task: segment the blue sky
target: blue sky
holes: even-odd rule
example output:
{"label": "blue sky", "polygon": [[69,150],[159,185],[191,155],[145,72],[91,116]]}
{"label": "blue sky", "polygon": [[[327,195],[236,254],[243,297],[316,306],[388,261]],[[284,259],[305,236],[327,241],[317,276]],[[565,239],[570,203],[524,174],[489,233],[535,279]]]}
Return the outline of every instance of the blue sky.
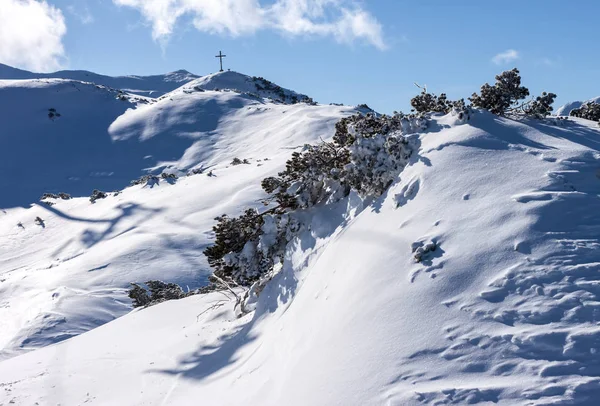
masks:
{"label": "blue sky", "polygon": [[[45,5],[35,0],[0,0],[0,62],[32,70],[84,69],[110,75],[161,73],[181,69],[204,75],[218,70],[218,61],[214,56],[221,49],[227,55],[224,67],[251,75],[263,76],[283,86],[308,94],[320,102],[365,103],[380,111],[409,110],[409,99],[419,91],[413,83],[426,84],[432,93],[446,92],[450,98],[466,97],[503,70],[518,66],[525,84],[532,92],[551,91],[558,94],[557,106],[567,101],[585,99],[600,95],[600,58],[597,45],[597,31],[600,3],[592,0],[573,2],[549,0],[543,1],[421,0],[417,1],[387,0],[368,1],[336,0],[47,0]],[[35,41],[38,52],[29,52],[26,58],[18,47],[28,43],[19,38],[18,27],[30,26],[24,34],[33,45],[37,29],[42,40]],[[20,22],[16,29],[1,29],[3,21]],[[17,17],[16,6],[31,8]],[[47,18],[35,19],[41,5]]]}

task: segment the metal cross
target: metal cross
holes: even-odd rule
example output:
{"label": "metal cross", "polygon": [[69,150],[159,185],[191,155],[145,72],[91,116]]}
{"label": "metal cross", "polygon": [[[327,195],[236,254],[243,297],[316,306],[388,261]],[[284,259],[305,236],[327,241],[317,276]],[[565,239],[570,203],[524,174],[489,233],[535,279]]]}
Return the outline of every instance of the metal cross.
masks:
{"label": "metal cross", "polygon": [[223,72],[223,68],[222,59],[227,56],[225,55],[223,55],[221,51],[219,51],[219,55],[215,56],[220,59],[220,72]]}

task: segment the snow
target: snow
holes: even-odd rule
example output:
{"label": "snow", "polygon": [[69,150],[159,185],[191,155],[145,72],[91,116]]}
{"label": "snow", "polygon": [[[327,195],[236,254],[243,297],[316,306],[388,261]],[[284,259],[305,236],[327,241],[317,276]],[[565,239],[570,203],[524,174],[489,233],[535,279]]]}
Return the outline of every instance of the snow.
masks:
{"label": "snow", "polygon": [[[210,241],[213,218],[222,213],[237,214],[260,199],[259,179],[279,172],[294,148],[332,136],[335,121],[353,109],[334,106],[285,105],[255,98],[237,83],[237,92],[194,90],[191,83],[160,100],[125,111],[102,125],[113,141],[139,145],[163,137],[187,142],[170,158],[156,157],[146,166],[176,170],[210,166],[216,176],[196,175],[151,187],[134,186],[91,205],[85,198],[57,202],[55,206],[10,207],[0,214],[0,236],[2,344],[9,359],[0,362],[0,403],[78,405],[83,403],[169,405],[206,404],[315,405],[346,404],[434,405],[458,404],[505,405],[596,404],[600,394],[600,312],[600,193],[600,133],[596,123],[574,117],[566,121],[501,118],[479,111],[464,125],[451,115],[433,117],[428,129],[408,138],[417,152],[386,194],[372,202],[353,194],[339,202],[304,212],[308,227],[288,248],[284,266],[257,297],[254,312],[236,319],[231,293],[210,293],[130,312],[123,290],[127,282],[155,278],[197,286],[209,272],[201,251]],[[233,157],[250,158],[251,165],[228,166]],[[45,220],[45,229],[32,223],[37,215]],[[13,357],[29,347],[44,347]],[[55,344],[63,335],[79,335]]]}
{"label": "snow", "polygon": [[[252,77],[233,71],[224,71],[202,77],[190,82],[183,87],[183,91],[192,89],[213,90],[220,90],[229,89],[241,93],[245,93],[271,99],[289,102],[293,97],[299,100],[309,97],[305,95],[300,94],[288,89],[281,88],[279,86],[269,82],[262,78]],[[280,89],[280,92],[276,91]]]}
{"label": "snow", "polygon": [[143,76],[125,76],[113,77],[82,70],[72,71],[67,70],[50,73],[35,73],[0,64],[0,79],[45,79],[52,78],[67,79],[85,82],[92,82],[96,84],[126,91],[130,93],[144,96],[157,97],[161,96],[177,88],[186,83],[200,77],[184,70],[180,70],[161,75]]}
{"label": "snow", "polygon": [[[82,333],[129,312],[132,308],[125,292],[131,282],[143,282],[150,279],[166,279],[192,289],[205,284],[209,269],[202,251],[210,242],[213,219],[218,215],[237,212],[248,206],[258,206],[261,196],[260,179],[274,175],[282,167],[292,150],[332,134],[334,124],[342,117],[354,113],[351,107],[276,104],[233,92],[176,92],[171,96],[145,104],[119,100],[115,91],[87,83],[58,79],[0,81],[0,103],[8,117],[0,137],[0,172],[9,175],[0,177],[0,273],[0,326],[0,357],[4,358]],[[163,180],[157,185],[128,187],[116,196],[111,192],[122,188],[149,170],[158,173],[163,170],[183,175],[172,185]],[[50,200],[54,206],[36,202],[43,192],[61,192],[73,194],[73,200]],[[109,197],[91,204],[88,197],[94,188],[109,192]],[[189,168],[207,168],[203,174],[185,177]],[[234,157],[250,160],[248,165],[229,166]],[[61,116],[51,121],[46,114],[51,105]],[[43,227],[35,224],[34,219],[39,216],[44,222]],[[214,176],[206,176],[211,169]]]}

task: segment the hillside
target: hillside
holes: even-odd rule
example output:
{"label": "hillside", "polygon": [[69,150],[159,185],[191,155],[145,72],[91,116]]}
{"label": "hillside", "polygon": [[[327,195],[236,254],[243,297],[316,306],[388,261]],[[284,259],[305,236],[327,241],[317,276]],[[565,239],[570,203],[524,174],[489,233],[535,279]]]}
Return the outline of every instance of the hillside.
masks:
{"label": "hillside", "polygon": [[10,80],[37,79],[46,79],[51,78],[66,79],[93,83],[125,91],[129,93],[145,96],[154,97],[159,97],[177,88],[186,83],[199,77],[185,70],[180,70],[161,75],[141,76],[123,76],[113,77],[99,74],[83,70],[66,70],[50,73],[35,73],[0,64],[0,79]]}
{"label": "hillside", "polygon": [[[305,111],[323,112],[339,117],[335,112],[352,110],[345,107],[308,106],[304,104],[289,106],[271,103],[272,92],[255,90],[254,94],[244,93],[253,81],[252,77],[232,72],[223,72],[193,81],[158,99],[134,96],[91,83],[59,79],[0,80],[0,109],[6,117],[0,137],[0,171],[11,175],[0,177],[0,189],[7,192],[0,194],[0,208],[29,205],[46,192],[65,192],[75,196],[88,196],[95,189],[111,192],[128,186],[130,182],[149,172],[159,173],[165,170],[185,174],[190,168],[200,165],[212,165],[217,161],[232,159],[236,153],[246,152],[246,145],[259,137],[261,145],[291,141],[295,146],[304,143],[304,137],[293,140],[298,131],[304,134],[314,128],[306,122],[319,122],[322,118],[318,112],[313,120],[302,116]],[[274,85],[288,100],[298,94]],[[49,116],[51,108],[61,116]]]}
{"label": "hillside", "polygon": [[284,103],[295,103],[301,101],[313,100],[306,95],[297,93],[291,90],[283,88],[262,77],[252,77],[233,71],[226,71],[213,74],[202,77],[190,82],[183,87],[184,91],[203,90],[232,90],[237,92],[260,97],[267,98]]}
{"label": "hillside", "polygon": [[[600,132],[596,124],[579,118],[566,121],[501,118],[478,111],[467,124],[459,124],[453,115],[434,115],[426,131],[408,136],[417,153],[386,194],[371,203],[354,195],[313,212],[308,227],[290,247],[283,267],[261,294],[255,311],[237,320],[231,298],[218,292],[165,303],[133,312],[78,337],[0,362],[1,401],[19,404],[196,404],[199,399],[208,404],[313,405],[420,405],[424,404],[539,405],[562,404],[595,405],[600,394],[599,318],[600,222],[599,202]],[[57,297],[47,314],[59,314],[61,304],[79,310],[97,308],[91,299],[85,307],[76,301],[89,293],[90,278],[100,286],[111,286],[152,274],[182,283],[181,275],[202,268],[201,249],[208,240],[209,220],[219,212],[236,213],[259,197],[258,179],[281,168],[294,147],[331,136],[334,121],[351,110],[330,106],[263,104],[239,93],[181,92],[193,106],[214,105],[231,112],[219,117],[217,128],[197,130],[208,137],[176,159],[177,166],[214,165],[215,177],[199,175],[151,188],[136,186],[92,205],[80,198],[51,206],[8,210],[0,220],[1,234],[10,236],[9,248],[0,257],[8,270],[2,296],[16,299],[2,309],[4,323],[22,312],[14,308],[26,298]],[[113,138],[124,140],[154,138],[172,126],[175,134],[197,136],[189,126],[195,116],[175,94],[165,117],[158,103],[130,110],[109,126]],[[413,256],[414,246],[434,241],[436,249],[417,263]],[[226,166],[232,156],[251,159],[251,165]],[[36,214],[47,219],[45,229],[29,224]],[[59,288],[66,280],[82,284],[71,289]],[[40,240],[56,239],[51,247],[41,248]],[[19,220],[28,221],[25,231],[13,226]],[[115,293],[110,303],[125,309]],[[40,307],[35,301],[26,308]]]}
{"label": "hillside", "polygon": [[[68,79],[0,81],[0,107],[6,116],[0,138],[0,171],[9,175],[0,177],[0,261],[2,305],[0,309],[0,357],[4,358],[85,332],[130,311],[131,304],[126,291],[130,282],[152,279],[169,279],[194,289],[205,284],[209,269],[202,251],[211,239],[210,231],[216,216],[250,205],[259,205],[261,179],[279,171],[292,151],[331,135],[335,122],[356,110],[350,107],[275,104],[268,100],[231,91],[188,91],[186,86],[159,100],[128,95],[100,86]],[[159,174],[163,171],[180,175],[179,179],[128,187],[131,181],[147,173]],[[74,196],[71,200],[47,199],[51,206],[38,201],[44,192],[65,192]],[[94,188],[109,192],[109,197],[92,204],[88,198]],[[249,164],[229,166],[234,157],[248,160]],[[191,168],[205,172],[192,176],[185,176]],[[48,117],[50,107],[61,116]],[[40,226],[33,221],[38,216],[44,221]]]}

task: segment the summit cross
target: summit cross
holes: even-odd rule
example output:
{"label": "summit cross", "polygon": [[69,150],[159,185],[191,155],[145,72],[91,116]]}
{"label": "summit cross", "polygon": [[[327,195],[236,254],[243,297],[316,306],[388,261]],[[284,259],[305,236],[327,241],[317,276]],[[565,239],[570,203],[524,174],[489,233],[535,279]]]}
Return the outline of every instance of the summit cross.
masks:
{"label": "summit cross", "polygon": [[221,51],[219,51],[219,55],[215,56],[220,59],[220,72],[223,72],[223,68],[222,59],[227,56],[225,55],[223,55]]}

